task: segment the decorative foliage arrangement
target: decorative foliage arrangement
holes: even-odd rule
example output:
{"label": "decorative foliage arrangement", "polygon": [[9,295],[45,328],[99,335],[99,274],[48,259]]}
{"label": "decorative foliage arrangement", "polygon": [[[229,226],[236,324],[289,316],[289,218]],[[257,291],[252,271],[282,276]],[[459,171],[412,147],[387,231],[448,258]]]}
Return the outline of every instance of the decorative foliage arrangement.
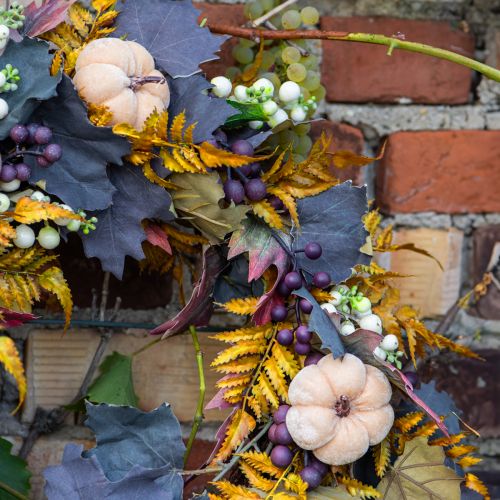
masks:
{"label": "decorative foliage arrangement", "polygon": [[[248,27],[207,26],[189,0],[132,0],[94,0],[85,4],[69,0],[12,2],[0,15],[0,154],[0,322],[5,329],[33,320],[32,306],[53,294],[64,311],[67,328],[71,323],[72,297],[54,251],[72,232],[81,237],[87,258],[98,257],[104,271],[122,278],[126,255],[140,262],[142,271],[169,273],[178,284],[183,309],[150,332],[157,336],[150,346],[173,335],[192,334],[200,376],[198,407],[188,445],[184,446],[179,423],[167,403],[147,414],[138,410],[129,357],[116,352],[103,361],[96,381],[83,387],[72,406],[54,413],[60,419],[70,408],[85,412],[98,444],[90,451],[68,444],[61,464],[45,470],[47,498],[182,498],[185,485],[198,475],[211,474],[196,499],[459,498],[462,486],[489,498],[486,486],[472,473],[463,471],[481,461],[466,440],[474,433],[462,424],[451,399],[431,384],[416,385],[419,362],[433,351],[447,350],[476,359],[471,349],[427,328],[415,309],[400,303],[394,280],[405,277],[381,268],[374,254],[404,250],[427,254],[414,245],[394,245],[391,226],[383,228],[380,214],[369,206],[365,188],[338,181],[336,169],[365,165],[376,159],[332,149],[332,137],[310,137],[311,122],[324,93],[312,39],[365,40],[368,34],[328,34],[312,29],[320,17],[314,6],[297,10],[291,1],[253,0],[245,5]],[[197,328],[208,326],[214,305],[241,317],[241,327],[213,334],[222,350],[210,364],[220,376],[217,395],[205,405],[205,384]],[[215,409],[230,409],[210,459],[196,470],[184,470],[204,412]],[[27,498],[29,473],[22,459],[11,454],[11,444],[0,438],[0,498]],[[200,64],[214,59],[225,37],[211,32],[240,36],[233,52],[237,65],[208,82],[201,73]],[[461,56],[399,39],[371,35],[373,42],[456,60],[498,80],[496,70]],[[27,393],[24,369],[13,339],[0,335],[0,362],[18,383],[20,408]],[[195,282],[190,298],[183,287],[188,276]]]}

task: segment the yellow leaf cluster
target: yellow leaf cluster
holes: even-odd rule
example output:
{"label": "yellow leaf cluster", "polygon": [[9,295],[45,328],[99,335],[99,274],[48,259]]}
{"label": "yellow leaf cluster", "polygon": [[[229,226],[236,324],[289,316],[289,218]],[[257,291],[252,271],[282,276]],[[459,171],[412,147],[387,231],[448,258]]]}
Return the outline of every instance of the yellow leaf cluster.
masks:
{"label": "yellow leaf cluster", "polygon": [[341,476],[336,476],[338,483],[344,486],[351,496],[357,496],[364,499],[378,498],[382,496],[381,493],[371,486],[365,484],[355,479],[345,476],[339,475]]}
{"label": "yellow leaf cluster", "polygon": [[372,448],[373,455],[375,464],[375,472],[379,478],[383,478],[388,467],[390,462],[391,455],[390,446],[390,442],[388,438],[385,438],[382,442]]}
{"label": "yellow leaf cluster", "polygon": [[25,376],[24,369],[19,353],[12,338],[5,336],[0,336],[0,364],[2,364],[7,372],[11,374],[17,382],[19,395],[19,401],[18,405],[14,411],[14,414],[20,408],[24,401],[27,389],[27,384]]}
{"label": "yellow leaf cluster", "polygon": [[22,197],[17,202],[14,210],[10,212],[4,212],[3,216],[10,217],[16,221],[23,224],[30,224],[49,220],[53,220],[61,218],[78,220],[83,222],[85,220],[81,216],[69,210],[63,208],[50,202],[39,201],[33,200],[29,197]]}
{"label": "yellow leaf cluster", "polygon": [[64,21],[51,30],[39,36],[55,44],[58,48],[54,56],[50,70],[52,75],[57,74],[62,67],[69,76],[73,76],[78,55],[85,45],[94,40],[105,37],[115,31],[113,24],[119,13],[115,8],[116,1],[106,0],[93,0],[92,5],[93,11],[87,9],[79,2],[72,4],[68,10],[67,21]]}
{"label": "yellow leaf cluster", "polygon": [[215,486],[216,486],[222,496],[217,496],[210,494],[209,498],[214,499],[218,499],[220,498],[230,500],[262,500],[262,497],[257,493],[252,491],[248,488],[240,485],[235,485],[230,482],[226,480],[222,480],[210,483]]}
{"label": "yellow leaf cluster", "polygon": [[88,117],[91,123],[95,126],[105,127],[110,125],[113,115],[109,108],[104,105],[99,105],[92,103],[87,103],[88,111]]}
{"label": "yellow leaf cluster", "polygon": [[225,310],[233,314],[242,315],[250,315],[254,313],[258,302],[260,297],[247,297],[245,298],[237,298],[233,299],[222,305]]}
{"label": "yellow leaf cluster", "polygon": [[31,312],[33,303],[40,300],[43,290],[56,296],[64,311],[66,320],[65,329],[69,326],[73,306],[71,292],[60,268],[51,263],[57,258],[53,255],[47,255],[44,249],[36,246],[29,249],[14,249],[0,256],[0,306],[9,309],[25,312]]}

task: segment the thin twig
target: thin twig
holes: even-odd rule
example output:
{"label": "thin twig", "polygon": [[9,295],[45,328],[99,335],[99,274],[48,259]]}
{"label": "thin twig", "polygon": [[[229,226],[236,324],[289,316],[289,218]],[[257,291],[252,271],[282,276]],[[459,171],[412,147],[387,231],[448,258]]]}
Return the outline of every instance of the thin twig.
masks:
{"label": "thin twig", "polygon": [[179,471],[177,472],[181,475],[194,475],[192,476],[207,474],[218,472],[220,472],[222,468],[220,467],[208,467],[203,469],[189,470],[185,470]]}
{"label": "thin twig", "polygon": [[198,369],[199,381],[199,393],[198,402],[193,422],[193,424],[186,448],[184,459],[184,466],[186,466],[193,445],[199,428],[203,420],[203,412],[206,387],[203,365],[203,355],[195,327],[194,326],[190,326],[189,330],[191,334],[196,355],[196,360]]}
{"label": "thin twig", "polygon": [[3,490],[13,497],[20,500],[28,500],[30,499],[26,496],[20,493],[5,483],[1,481],[0,482],[0,491]]}
{"label": "thin twig", "polygon": [[264,23],[271,18],[285,9],[294,4],[299,0],[288,0],[283,3],[270,10],[270,11],[258,18],[252,21],[252,25],[256,27]]}
{"label": "thin twig", "polygon": [[211,22],[208,27],[213,33],[224,34],[252,40],[263,38],[269,40],[317,39],[375,44],[387,46],[389,56],[395,48],[423,54],[450,61],[464,66],[479,72],[492,80],[500,82],[500,70],[470,58],[454,52],[424,44],[378,34],[342,32],[317,30],[266,30],[233,26]]}
{"label": "thin twig", "polygon": [[102,321],[104,321],[106,312],[107,302],[109,294],[109,292],[110,272],[106,272],[104,276],[101,294],[101,298],[99,318]]}
{"label": "thin twig", "polygon": [[[296,48],[299,52],[302,57],[308,57],[309,55],[309,51],[308,51],[292,41],[289,40],[285,40],[285,43],[289,46]],[[272,23],[270,21],[266,21],[264,24],[265,27],[272,30],[276,31],[277,27]]]}

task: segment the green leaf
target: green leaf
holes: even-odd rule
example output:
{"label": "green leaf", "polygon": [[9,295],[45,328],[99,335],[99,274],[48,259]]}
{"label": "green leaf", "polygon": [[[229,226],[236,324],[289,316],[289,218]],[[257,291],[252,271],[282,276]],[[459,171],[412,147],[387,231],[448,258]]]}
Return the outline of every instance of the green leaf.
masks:
{"label": "green leaf", "polygon": [[264,112],[261,104],[242,103],[232,100],[227,100],[227,103],[240,111],[240,113],[233,115],[226,119],[224,126],[228,128],[234,128],[242,126],[251,121],[266,121],[268,117]]}
{"label": "green leaf", "polygon": [[138,398],[134,390],[132,370],[132,357],[121,354],[117,352],[114,352],[105,358],[100,367],[100,375],[88,390],[88,399],[93,402],[98,403],[105,403],[123,406],[132,406],[137,407],[138,403]]}
{"label": "green leaf", "polygon": [[442,447],[428,445],[426,437],[420,437],[406,443],[404,452],[389,469],[384,478],[378,485],[377,490],[383,495],[379,498],[384,500],[417,499],[452,500],[459,500],[461,496],[460,489],[460,483],[464,480],[451,469],[444,465],[445,455]]}
{"label": "green leaf", "polygon": [[[0,438],[0,500],[14,500],[20,498],[20,495],[28,496],[30,485],[29,481],[31,474],[27,469],[27,463],[18,457],[11,454],[12,444],[7,440]],[[8,493],[8,489],[17,492],[18,497]]]}

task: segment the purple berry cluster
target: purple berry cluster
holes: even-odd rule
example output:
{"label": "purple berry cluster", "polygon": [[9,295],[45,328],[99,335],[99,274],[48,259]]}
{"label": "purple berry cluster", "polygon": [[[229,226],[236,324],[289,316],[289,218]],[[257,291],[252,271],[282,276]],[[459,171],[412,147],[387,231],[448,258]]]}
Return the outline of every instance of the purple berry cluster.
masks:
{"label": "purple berry cluster", "polygon": [[28,155],[36,157],[37,164],[42,167],[48,167],[52,164],[60,159],[62,155],[62,149],[59,144],[52,142],[53,135],[50,128],[35,123],[31,123],[27,125],[18,124],[12,127],[10,131],[10,137],[15,144],[15,151],[5,156],[0,171],[0,181],[5,182],[10,182],[16,179],[20,181],[28,181],[31,174],[31,167],[24,162],[24,157]]}

